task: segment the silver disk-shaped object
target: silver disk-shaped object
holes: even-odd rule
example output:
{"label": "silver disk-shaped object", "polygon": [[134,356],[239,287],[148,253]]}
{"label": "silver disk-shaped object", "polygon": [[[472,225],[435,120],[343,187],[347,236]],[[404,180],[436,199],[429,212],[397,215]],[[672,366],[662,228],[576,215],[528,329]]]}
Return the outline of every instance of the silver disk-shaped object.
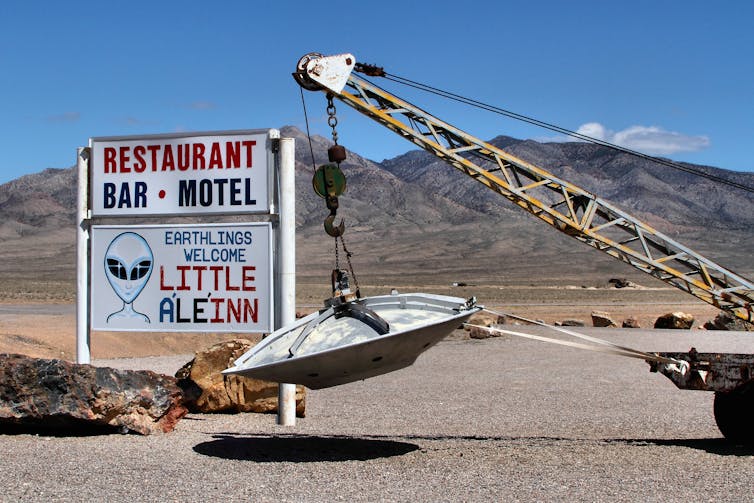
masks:
{"label": "silver disk-shaped object", "polygon": [[451,333],[481,308],[462,298],[416,293],[368,297],[337,307],[331,307],[298,320],[295,324],[275,331],[235,361],[233,366],[225,370],[223,374],[236,374],[274,382],[302,384],[313,389],[325,388],[368,378],[403,368],[412,364],[420,354]]}

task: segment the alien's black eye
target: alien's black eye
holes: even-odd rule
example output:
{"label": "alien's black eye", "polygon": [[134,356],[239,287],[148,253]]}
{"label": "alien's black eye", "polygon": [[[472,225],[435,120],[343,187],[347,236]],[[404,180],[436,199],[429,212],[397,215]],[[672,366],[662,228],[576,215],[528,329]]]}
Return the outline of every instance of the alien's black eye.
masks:
{"label": "alien's black eye", "polygon": [[112,275],[121,280],[127,280],[128,278],[126,270],[122,263],[118,259],[108,258],[106,260],[107,268]]}
{"label": "alien's black eye", "polygon": [[143,278],[149,271],[151,267],[151,260],[145,260],[134,266],[130,273],[130,277],[131,281]]}

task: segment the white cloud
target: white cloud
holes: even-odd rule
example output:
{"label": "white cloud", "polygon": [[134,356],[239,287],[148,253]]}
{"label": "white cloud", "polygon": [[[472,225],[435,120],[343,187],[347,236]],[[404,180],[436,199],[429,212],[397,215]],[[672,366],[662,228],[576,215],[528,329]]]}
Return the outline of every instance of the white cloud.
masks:
{"label": "white cloud", "polygon": [[[577,130],[577,133],[644,153],[654,155],[668,155],[680,152],[698,151],[709,147],[711,143],[707,136],[693,136],[666,130],[657,126],[632,126],[620,131],[613,131],[596,122],[582,124]],[[580,140],[566,136],[560,136],[553,138],[547,138],[542,140],[560,142]]]}

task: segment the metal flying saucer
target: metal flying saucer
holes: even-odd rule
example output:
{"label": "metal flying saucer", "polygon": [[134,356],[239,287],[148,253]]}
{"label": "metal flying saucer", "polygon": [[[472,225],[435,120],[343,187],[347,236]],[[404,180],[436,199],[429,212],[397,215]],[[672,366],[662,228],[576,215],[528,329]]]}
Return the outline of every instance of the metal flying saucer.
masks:
{"label": "metal flying saucer", "polygon": [[363,298],[338,306],[332,306],[301,319],[291,326],[275,331],[235,361],[233,366],[225,370],[223,374],[237,374],[269,381],[302,384],[315,390],[365,379],[410,366],[420,354],[447,336],[481,308],[461,298],[419,293],[411,294],[395,294]]}

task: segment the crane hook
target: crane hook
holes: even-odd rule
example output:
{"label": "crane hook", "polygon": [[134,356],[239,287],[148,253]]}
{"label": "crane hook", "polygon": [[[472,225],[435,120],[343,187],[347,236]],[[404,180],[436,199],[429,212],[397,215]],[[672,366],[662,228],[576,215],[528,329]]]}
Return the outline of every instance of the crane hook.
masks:
{"label": "crane hook", "polygon": [[345,233],[345,227],[344,221],[342,218],[339,225],[335,227],[334,222],[336,215],[333,210],[329,216],[325,218],[324,224],[324,228],[327,234],[335,238],[340,237]]}

